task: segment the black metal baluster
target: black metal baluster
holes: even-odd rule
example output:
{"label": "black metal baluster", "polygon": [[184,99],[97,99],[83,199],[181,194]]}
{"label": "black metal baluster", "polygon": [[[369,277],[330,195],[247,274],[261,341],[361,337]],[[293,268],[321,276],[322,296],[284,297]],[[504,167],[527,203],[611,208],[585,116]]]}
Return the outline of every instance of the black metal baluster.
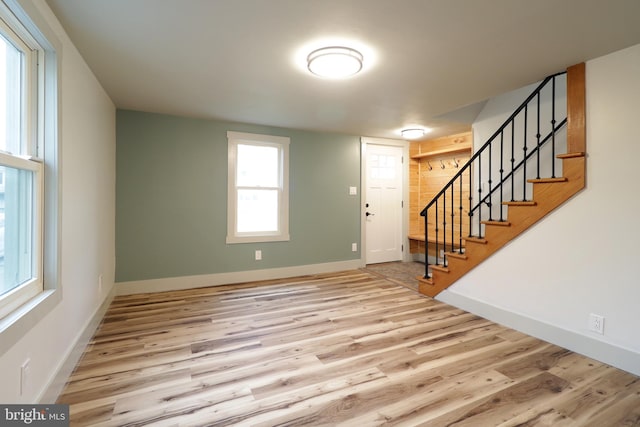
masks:
{"label": "black metal baluster", "polygon": [[459,228],[459,253],[462,253],[463,223],[463,199],[462,195],[463,191],[463,176],[461,173],[460,177],[459,192]]}
{"label": "black metal baluster", "polygon": [[438,214],[438,199],[436,199],[435,208],[435,265],[439,265],[439,235]]}
{"label": "black metal baluster", "polygon": [[515,144],[515,117],[511,122],[511,160],[510,158],[511,164],[511,201],[514,202],[515,200],[514,195],[515,197],[515,191],[514,166],[515,160],[514,156]]}
{"label": "black metal baluster", "polygon": [[556,121],[555,118],[555,99],[556,101],[555,93],[555,89],[556,77],[554,76],[552,80],[552,118],[551,122],[552,128],[551,132],[552,138],[552,173],[551,177],[555,179],[555,168],[556,152],[555,135],[556,131],[555,126]]}
{"label": "black metal baluster", "polygon": [[488,147],[489,155],[489,166],[488,177],[489,175],[488,184],[488,194],[484,197],[487,199],[486,203],[488,207],[489,211],[489,221],[493,221],[492,212],[492,204],[491,200],[492,190],[492,146],[493,138],[489,143],[489,149]]}
{"label": "black metal baluster", "polygon": [[540,180],[540,136],[541,138],[540,129],[540,92],[538,92],[537,97],[537,116],[536,118],[537,122],[536,145],[537,172],[536,178]]}
{"label": "black metal baluster", "polygon": [[500,134],[500,191],[500,221],[504,221],[503,214],[503,200],[504,182],[503,177],[504,171],[503,162],[504,152],[503,154],[504,146],[504,133],[503,130]]}
{"label": "black metal baluster", "polygon": [[452,182],[451,189],[451,243],[450,252],[454,252],[455,234],[455,214],[454,197],[455,199],[454,190],[454,186]]}
{"label": "black metal baluster", "polygon": [[478,158],[478,198],[479,202],[478,206],[478,214],[477,218],[478,224],[478,228],[477,237],[480,238],[482,237],[481,232],[481,226],[482,208],[481,203],[482,205],[482,169],[481,154]]}
{"label": "black metal baluster", "polygon": [[425,241],[425,273],[424,278],[429,278],[429,274],[428,269],[429,269],[428,250],[428,208],[425,212],[424,219]]}
{"label": "black metal baluster", "polygon": [[473,203],[473,199],[472,194],[473,194],[472,183],[472,178],[471,169],[469,172],[469,198],[468,196],[469,201],[468,212],[469,220],[468,225],[469,223],[469,229],[468,236],[471,237],[472,235],[472,221],[474,213],[473,212],[472,207]]}
{"label": "black metal baluster", "polygon": [[523,151],[524,155],[523,160],[523,201],[527,200],[526,194],[527,174],[527,160],[526,162],[527,156],[527,133],[528,111],[528,103],[524,109],[524,132]]}
{"label": "black metal baluster", "polygon": [[[443,252],[446,251],[447,239],[447,215],[446,211],[447,207],[446,192],[445,190],[442,195],[443,197],[443,248]],[[447,266],[445,264],[445,259],[443,255],[442,259],[443,265]],[[438,254],[436,255],[439,255],[439,251]]]}

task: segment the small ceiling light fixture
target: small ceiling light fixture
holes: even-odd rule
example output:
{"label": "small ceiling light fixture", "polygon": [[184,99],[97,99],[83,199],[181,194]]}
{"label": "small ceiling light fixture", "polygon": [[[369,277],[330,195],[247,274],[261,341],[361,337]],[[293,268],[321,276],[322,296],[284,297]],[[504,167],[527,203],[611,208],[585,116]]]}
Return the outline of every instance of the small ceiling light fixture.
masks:
{"label": "small ceiling light fixture", "polygon": [[403,129],[401,132],[403,138],[406,139],[417,139],[423,137],[425,134],[425,129],[419,128],[411,128],[407,129]]}
{"label": "small ceiling light fixture", "polygon": [[362,69],[363,61],[363,55],[355,49],[339,46],[331,46],[315,50],[308,55],[307,60],[307,67],[310,72],[321,77],[332,78],[345,78],[356,74]]}

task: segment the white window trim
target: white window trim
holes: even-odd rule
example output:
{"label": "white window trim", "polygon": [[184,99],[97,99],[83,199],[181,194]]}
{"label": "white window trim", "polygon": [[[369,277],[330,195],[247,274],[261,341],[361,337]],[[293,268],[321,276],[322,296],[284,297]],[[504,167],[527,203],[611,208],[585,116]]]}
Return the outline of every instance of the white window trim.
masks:
{"label": "white window trim", "polygon": [[15,169],[33,172],[33,197],[32,201],[33,239],[31,246],[32,265],[31,270],[31,279],[6,293],[0,296],[0,318],[3,318],[44,291],[42,274],[43,270],[42,234],[43,230],[42,219],[43,191],[42,164],[31,156],[38,156],[39,136],[42,132],[39,118],[44,116],[44,103],[40,101],[45,97],[39,74],[45,74],[39,69],[37,59],[45,49],[37,42],[23,23],[18,20],[11,10],[0,4],[0,10],[2,14],[0,21],[0,28],[11,44],[22,53],[23,58],[20,94],[22,110],[20,114],[21,126],[19,147],[15,153],[4,152],[0,153],[0,165]]}
{"label": "white window trim", "polygon": [[[228,174],[227,207],[227,244],[286,241],[290,241],[289,228],[289,150],[290,138],[280,136],[266,135],[229,131],[227,135],[228,141]],[[242,144],[265,145],[278,147],[281,151],[282,181],[281,189],[279,193],[279,224],[277,232],[244,233],[236,233],[237,207],[236,175],[237,145]]]}
{"label": "white window trim", "polygon": [[27,40],[34,40],[39,47],[37,55],[39,68],[44,71],[35,76],[42,95],[38,100],[38,104],[31,107],[38,109],[37,124],[32,123],[29,130],[33,132],[37,131],[37,147],[35,155],[40,165],[40,185],[44,179],[43,197],[41,209],[43,230],[41,246],[43,254],[41,266],[42,270],[43,290],[31,299],[0,320],[0,356],[6,352],[45,317],[62,299],[62,289],[60,277],[60,260],[61,242],[59,238],[62,220],[60,210],[61,197],[60,180],[60,164],[58,144],[59,136],[59,83],[61,67],[62,45],[33,0],[0,0],[0,8],[9,12],[10,23],[18,23],[24,27],[27,34],[23,34]]}

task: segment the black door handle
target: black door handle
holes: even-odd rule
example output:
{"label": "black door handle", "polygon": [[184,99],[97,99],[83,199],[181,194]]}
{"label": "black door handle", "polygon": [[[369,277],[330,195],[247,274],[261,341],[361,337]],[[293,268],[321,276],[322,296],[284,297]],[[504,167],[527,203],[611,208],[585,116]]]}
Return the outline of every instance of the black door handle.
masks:
{"label": "black door handle", "polygon": [[367,212],[364,214],[368,217],[369,216],[374,216],[375,214]]}

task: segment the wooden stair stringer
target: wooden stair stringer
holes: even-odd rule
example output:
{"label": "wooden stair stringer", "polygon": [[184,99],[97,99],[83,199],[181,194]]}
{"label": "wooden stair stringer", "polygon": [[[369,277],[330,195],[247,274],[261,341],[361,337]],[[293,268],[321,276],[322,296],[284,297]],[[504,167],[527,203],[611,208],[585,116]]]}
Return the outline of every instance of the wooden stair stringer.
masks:
{"label": "wooden stair stringer", "polygon": [[536,183],[533,184],[533,199],[536,205],[516,206],[509,206],[507,215],[510,226],[485,226],[485,236],[486,244],[467,244],[465,253],[468,259],[448,258],[448,272],[433,269],[431,280],[419,279],[419,291],[424,294],[433,297],[450,286],[456,281],[492,255],[512,240],[524,232],[551,212],[559,207],[585,187],[585,181],[586,161],[584,155],[581,156],[562,158],[565,181]]}

